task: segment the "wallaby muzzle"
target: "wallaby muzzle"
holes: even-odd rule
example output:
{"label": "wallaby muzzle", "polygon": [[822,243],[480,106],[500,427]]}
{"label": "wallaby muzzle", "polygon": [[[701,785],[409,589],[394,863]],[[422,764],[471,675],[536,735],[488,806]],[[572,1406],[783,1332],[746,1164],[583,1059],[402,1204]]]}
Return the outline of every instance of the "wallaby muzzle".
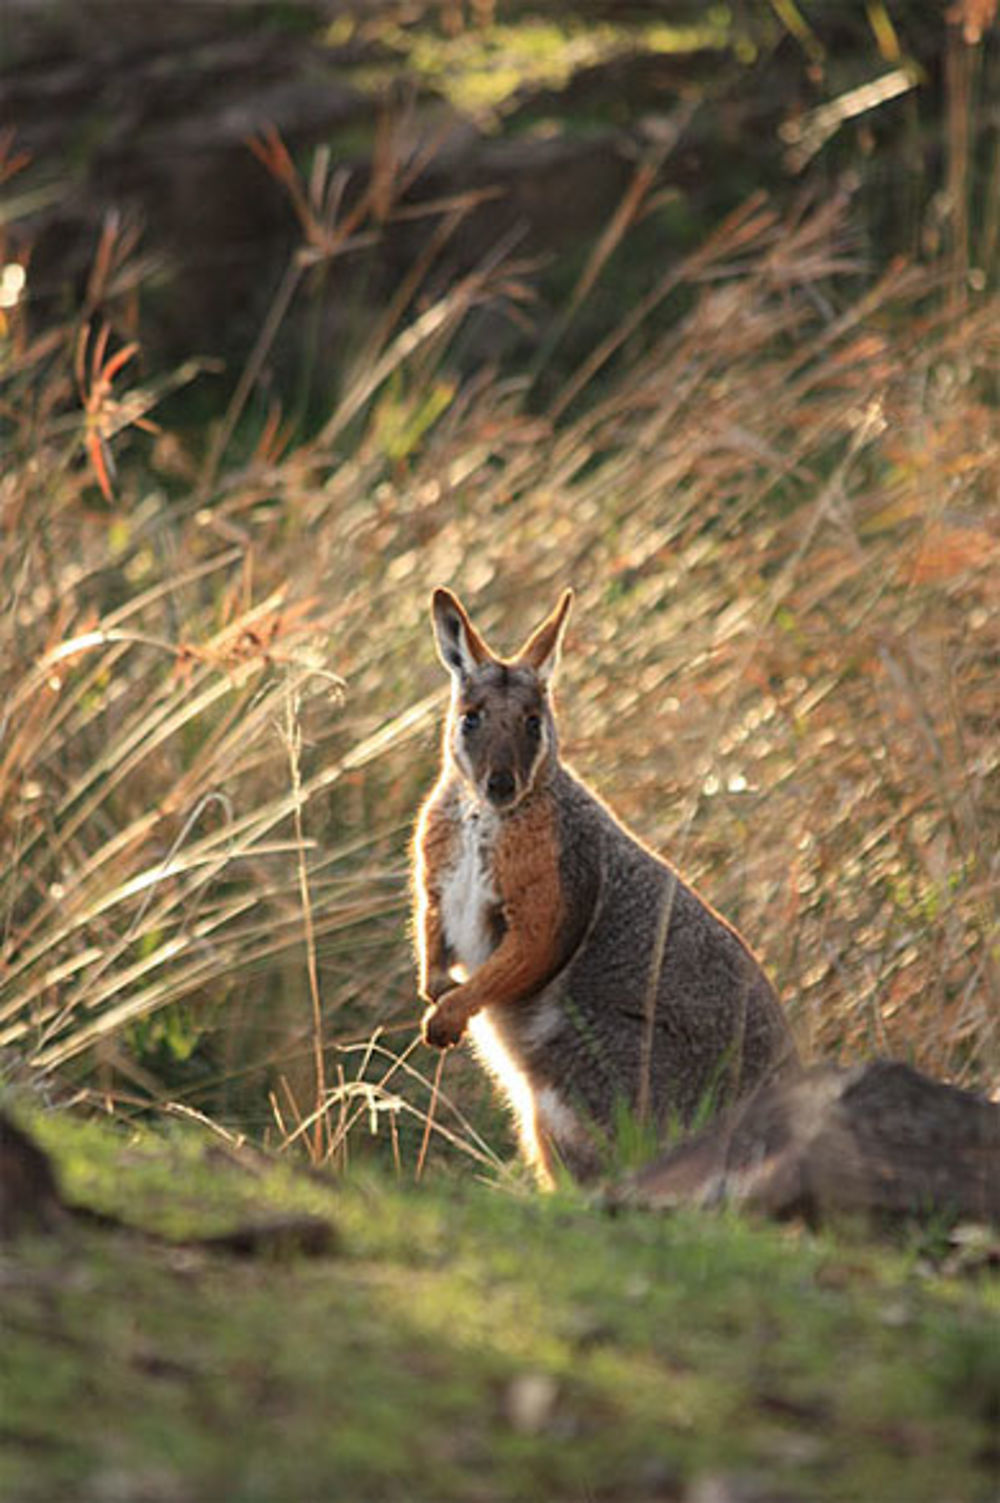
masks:
{"label": "wallaby muzzle", "polygon": [[486,781],[486,794],[489,801],[495,808],[502,808],[512,804],[517,790],[517,782],[514,774],[508,767],[491,770]]}

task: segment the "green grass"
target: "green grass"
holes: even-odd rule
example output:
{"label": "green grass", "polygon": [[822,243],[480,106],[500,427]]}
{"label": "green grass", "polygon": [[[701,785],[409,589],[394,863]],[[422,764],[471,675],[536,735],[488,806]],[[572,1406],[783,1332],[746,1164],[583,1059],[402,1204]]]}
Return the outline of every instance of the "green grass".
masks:
{"label": "green grass", "polygon": [[297,1210],[329,1216],[339,1232],[339,1251],[329,1258],[241,1260],[81,1229],[61,1243],[26,1241],[5,1252],[0,1489],[11,1503],[94,1498],[438,1500],[669,1498],[708,1475],[752,1479],[762,1495],[822,1500],[881,1498],[986,1503],[996,1482],[995,1414],[1000,1397],[996,1336],[1000,1287],[921,1275],[914,1252],[873,1250],[708,1216],[611,1216],[576,1196],[523,1197],[467,1176],[432,1175],[419,1186],[368,1173],[327,1180],[256,1158],[248,1168],[214,1137],[192,1126],[156,1134],[32,1113],[26,1120],[59,1162],[66,1194],[175,1238],[215,1232],[252,1217]]}
{"label": "green grass", "polygon": [[[566,15],[551,19],[535,15],[460,30],[449,36],[430,27],[380,26],[380,41],[385,51],[380,61],[355,71],[355,80],[369,86],[398,76],[402,66],[407,77],[444,96],[455,108],[478,118],[480,124],[499,123],[492,117],[517,100],[519,91],[563,88],[577,71],[638,53],[677,55],[708,48],[723,50],[735,41],[731,22],[724,11],[713,10],[698,24],[676,25],[581,21]],[[341,45],[357,32],[354,24],[342,18],[331,26],[326,39],[332,46]]]}

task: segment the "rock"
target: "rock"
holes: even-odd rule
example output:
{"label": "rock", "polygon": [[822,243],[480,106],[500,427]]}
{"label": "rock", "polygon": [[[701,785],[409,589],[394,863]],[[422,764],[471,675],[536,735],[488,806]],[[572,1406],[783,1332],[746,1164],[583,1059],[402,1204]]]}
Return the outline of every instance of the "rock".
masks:
{"label": "rock", "polygon": [[504,1397],[505,1413],[511,1428],[521,1435],[538,1435],[544,1432],[550,1425],[558,1397],[558,1386],[553,1376],[543,1372],[526,1372],[512,1379],[508,1385]]}
{"label": "rock", "polygon": [[55,1232],[64,1225],[65,1214],[54,1171],[48,1157],[7,1115],[0,1111],[0,1241],[9,1240],[25,1232]]}

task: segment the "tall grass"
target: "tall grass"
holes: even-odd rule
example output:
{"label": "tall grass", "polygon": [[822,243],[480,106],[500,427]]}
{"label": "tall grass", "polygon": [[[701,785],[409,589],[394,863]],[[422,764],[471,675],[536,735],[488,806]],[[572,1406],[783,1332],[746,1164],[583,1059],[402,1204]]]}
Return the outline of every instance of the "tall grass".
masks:
{"label": "tall grass", "polygon": [[[291,442],[275,410],[253,431],[247,380],[200,461],[183,435],[144,434],[169,383],[138,379],[132,249],[107,232],[84,307],[65,323],[33,328],[30,303],[11,309],[4,333],[0,660],[2,664],[0,1049],[8,1068],[122,1104],[182,1102],[340,1160],[367,1127],[406,1165],[424,1164],[427,1129],[489,1164],[480,1087],[458,1060],[437,1072],[420,1047],[406,931],[406,832],[433,771],[441,687],[424,613],[429,587],[445,580],[465,593],[499,642],[516,641],[569,581],[580,595],[560,681],[564,738],[571,760],[653,844],[668,852],[755,944],[778,983],[807,1054],[853,1058],[886,1051],[963,1082],[991,1086],[1000,1078],[996,661],[999,648],[996,388],[1000,319],[993,295],[945,296],[953,266],[893,266],[875,279],[857,257],[846,200],[781,214],[753,200],[663,278],[540,410],[529,380],[460,366],[454,350],[482,310],[522,317],[531,278],[504,253],[434,297],[413,275],[346,370],[335,407],[316,436]],[[333,258],[351,236],[391,218],[391,195],[371,196],[338,239],[338,200],[322,164],[303,185],[280,157],[285,188],[323,201],[326,241],[303,210],[304,251]],[[423,272],[464,209],[442,204]],[[621,248],[604,241],[591,280],[608,275]]]}

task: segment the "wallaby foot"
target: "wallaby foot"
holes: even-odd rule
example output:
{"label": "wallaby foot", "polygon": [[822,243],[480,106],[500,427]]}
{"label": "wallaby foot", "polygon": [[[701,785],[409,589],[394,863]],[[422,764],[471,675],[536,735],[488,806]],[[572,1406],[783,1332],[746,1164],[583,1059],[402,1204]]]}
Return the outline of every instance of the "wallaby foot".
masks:
{"label": "wallaby foot", "polygon": [[442,1050],[456,1045],[464,1038],[470,1015],[461,999],[455,997],[456,988],[425,1010],[422,1020],[422,1036],[425,1043]]}

